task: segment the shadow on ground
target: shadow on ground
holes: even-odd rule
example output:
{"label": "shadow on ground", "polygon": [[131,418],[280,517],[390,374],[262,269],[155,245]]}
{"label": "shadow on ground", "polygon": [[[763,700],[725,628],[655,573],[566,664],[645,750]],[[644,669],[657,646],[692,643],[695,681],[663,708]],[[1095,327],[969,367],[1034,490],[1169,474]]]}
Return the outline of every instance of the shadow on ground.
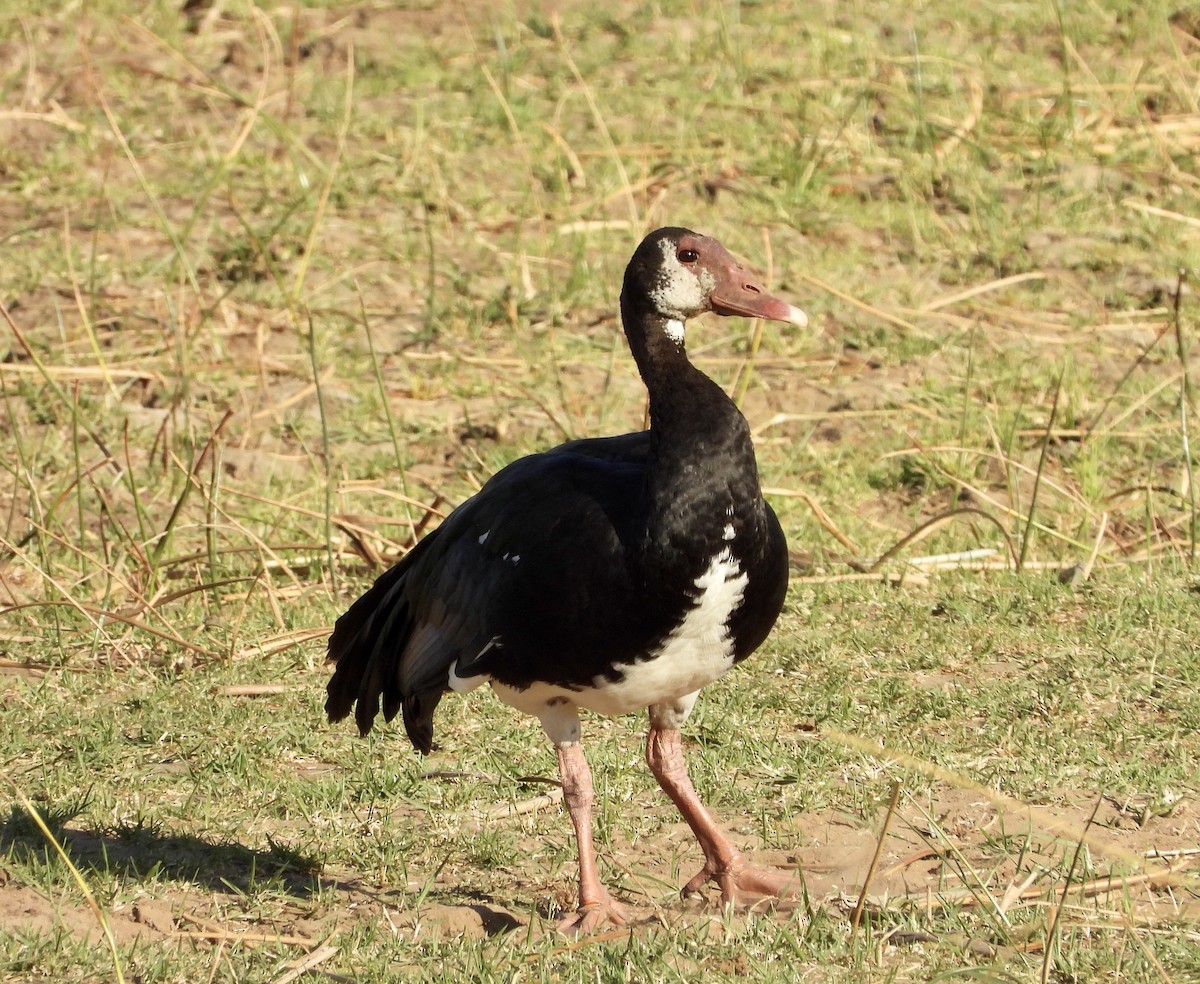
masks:
{"label": "shadow on ground", "polygon": [[[190,882],[199,888],[247,894],[269,887],[298,899],[309,899],[322,890],[343,888],[339,881],[322,877],[320,860],[272,841],[268,850],[256,850],[232,841],[208,840],[198,836],[167,832],[159,824],[130,825],[108,830],[82,829],[68,825],[82,809],[83,805],[40,810],[43,820],[74,865],[86,875],[93,873],[140,881],[157,875]],[[24,807],[13,803],[0,827],[0,855],[25,863],[58,863],[57,854],[34,818]]]}

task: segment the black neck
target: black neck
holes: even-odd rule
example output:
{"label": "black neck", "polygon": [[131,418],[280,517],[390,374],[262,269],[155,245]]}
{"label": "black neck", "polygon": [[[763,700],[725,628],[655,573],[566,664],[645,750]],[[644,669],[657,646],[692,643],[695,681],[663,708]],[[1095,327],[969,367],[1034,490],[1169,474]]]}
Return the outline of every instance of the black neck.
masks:
{"label": "black neck", "polygon": [[727,509],[734,508],[746,521],[763,509],[754,453],[747,423],[734,403],[717,384],[690,363],[683,343],[674,341],[667,333],[667,319],[623,293],[622,314],[630,346],[650,397],[651,448],[646,487],[649,537],[653,541],[685,532],[677,527],[693,517],[715,517],[724,526]]}

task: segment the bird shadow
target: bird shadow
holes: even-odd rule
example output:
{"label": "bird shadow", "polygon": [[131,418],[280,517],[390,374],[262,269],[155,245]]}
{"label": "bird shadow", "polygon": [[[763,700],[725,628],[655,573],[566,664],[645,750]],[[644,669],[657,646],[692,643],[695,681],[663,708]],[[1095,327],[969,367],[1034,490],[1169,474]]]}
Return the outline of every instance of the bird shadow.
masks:
{"label": "bird shadow", "polygon": [[[256,850],[230,840],[209,840],[199,836],[169,832],[158,822],[135,821],[103,829],[89,828],[73,822],[87,808],[86,800],[54,805],[38,805],[38,815],[77,870],[89,880],[99,877],[144,882],[166,878],[187,883],[197,889],[241,896],[267,891],[302,901],[331,890],[372,910],[377,906],[400,910],[407,908],[396,889],[370,887],[352,876],[342,879],[325,876],[319,858],[268,839],[268,849]],[[425,902],[439,906],[441,921],[449,920],[452,928],[489,937],[518,930],[523,924],[490,895],[477,892],[430,893]],[[32,813],[19,804],[11,804],[0,823],[0,859],[45,870],[61,864],[58,853]]]}
{"label": "bird shadow", "polygon": [[[213,839],[168,831],[158,822],[136,821],[102,829],[79,827],[71,823],[84,807],[70,804],[38,809],[40,816],[73,865],[83,874],[115,876],[140,881],[163,877],[187,882],[211,890],[247,894],[268,888],[305,900],[323,890],[343,888],[341,881],[322,877],[319,858],[268,839],[269,849],[257,850],[230,840]],[[46,866],[57,862],[57,852],[31,813],[20,804],[10,804],[7,816],[0,821],[0,855],[19,863]]]}

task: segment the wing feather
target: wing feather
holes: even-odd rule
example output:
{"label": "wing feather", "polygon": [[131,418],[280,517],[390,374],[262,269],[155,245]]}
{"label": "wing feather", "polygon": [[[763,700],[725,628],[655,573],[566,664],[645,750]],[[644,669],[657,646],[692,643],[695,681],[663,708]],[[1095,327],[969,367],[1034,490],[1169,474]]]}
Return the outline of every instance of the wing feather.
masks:
{"label": "wing feather", "polygon": [[367,734],[381,709],[387,721],[402,710],[407,734],[421,752],[432,750],[432,715],[449,682],[449,668],[457,662],[460,675],[485,674],[497,679],[532,682],[543,674],[564,681],[589,680],[609,663],[603,640],[605,626],[580,624],[579,618],[597,607],[591,601],[599,592],[612,600],[617,610],[633,611],[636,588],[625,575],[623,561],[629,522],[641,489],[649,435],[643,433],[575,442],[512,462],[390,569],[338,620],[329,642],[329,657],[337,666],[327,688],[326,711],[331,721],[346,717],[353,708],[360,733]]}

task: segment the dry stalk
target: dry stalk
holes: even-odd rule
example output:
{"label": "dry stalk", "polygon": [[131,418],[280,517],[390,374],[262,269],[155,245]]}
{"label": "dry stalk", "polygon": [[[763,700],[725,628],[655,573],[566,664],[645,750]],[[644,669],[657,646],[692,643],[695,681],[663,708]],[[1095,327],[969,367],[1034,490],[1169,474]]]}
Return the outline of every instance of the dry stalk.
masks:
{"label": "dry stalk", "polygon": [[[1093,898],[1111,894],[1126,893],[1131,889],[1140,888],[1158,889],[1172,884],[1176,876],[1185,871],[1190,863],[1190,859],[1185,859],[1164,869],[1127,876],[1106,876],[1075,884],[1072,893],[1082,898]],[[1007,912],[1016,902],[1043,901],[1048,894],[1056,893],[1062,898],[1069,882],[1059,882],[1045,886],[1031,887],[1032,882],[1043,872],[1035,869],[1020,886],[1012,886],[1006,893],[1001,907]],[[940,890],[932,903],[933,907],[939,909],[951,906],[969,907],[979,903],[971,888]]]}
{"label": "dry stalk", "polygon": [[998,519],[986,511],[975,507],[959,507],[936,516],[918,526],[869,564],[858,564],[851,561],[851,566],[865,572],[873,572],[908,546],[919,542],[958,517],[966,515],[977,516],[991,522],[1000,532],[1014,566],[1017,566],[1017,558],[1014,547],[1008,534]]}
{"label": "dry stalk", "polygon": [[851,941],[856,933],[864,908],[870,884],[881,856],[885,840],[900,797],[901,783],[893,780],[891,795],[888,807],[871,861],[869,865],[851,918],[850,935]]}
{"label": "dry stalk", "polygon": [[5,780],[13,790],[26,813],[33,819],[43,836],[65,864],[86,902],[100,926],[112,958],[117,984],[125,984],[125,978],[117,947],[116,939],[108,915],[99,905],[83,876],[36,808],[11,778],[4,776]]}
{"label": "dry stalk", "polygon": [[[1144,858],[1115,844],[1088,838],[1088,831],[1071,822],[1057,817],[1042,807],[1022,802],[972,780],[967,776],[895,749],[887,747],[859,736],[834,729],[823,729],[823,736],[858,752],[892,762],[931,778],[945,782],[959,789],[969,790],[1003,811],[1025,813],[1038,823],[1040,829],[1087,844],[1096,854],[1125,864],[1137,871],[1144,870]],[[1180,879],[1178,873],[1162,874],[1162,885],[1194,885],[1194,881]]]}
{"label": "dry stalk", "polygon": [[534,812],[557,804],[562,801],[563,793],[562,788],[553,788],[549,792],[513,803],[499,805],[487,811],[484,818],[490,821],[509,818]]}
{"label": "dry stalk", "polygon": [[1197,512],[1195,480],[1189,433],[1189,410],[1195,411],[1189,372],[1188,348],[1183,329],[1180,311],[1181,297],[1187,272],[1181,269],[1178,274],[1172,303],[1172,320],[1175,330],[1178,357],[1181,367],[1182,376],[1179,400],[1179,409],[1183,459],[1185,466],[1190,514],[1189,563],[1195,563],[1197,547]]}
{"label": "dry stalk", "polygon": [[1058,902],[1054,907],[1046,934],[1045,955],[1042,966],[1041,977],[1042,984],[1047,984],[1050,974],[1052,958],[1056,948],[1057,932],[1063,908],[1072,883],[1073,876],[1085,843],[1086,834],[1094,821],[1104,797],[1098,797],[1091,813],[1086,822],[1081,836],[1078,841],[1064,880]]}
{"label": "dry stalk", "polygon": [[955,305],[985,293],[1003,289],[1022,283],[1034,280],[1046,280],[1049,275],[1043,271],[1029,271],[974,286],[965,290],[938,298],[923,305],[918,309],[919,313],[926,314],[947,306]]}
{"label": "dry stalk", "polygon": [[338,953],[338,948],[327,944],[323,944],[301,959],[293,963],[289,970],[274,980],[271,984],[290,984],[318,965],[334,956]]}
{"label": "dry stalk", "polygon": [[840,543],[854,554],[861,553],[861,547],[848,536],[841,531],[816,500],[806,492],[796,489],[770,488],[764,488],[764,493],[768,495],[799,498],[809,507],[820,524],[828,532]]}
{"label": "dry stalk", "polygon": [[[1024,464],[999,451],[993,452],[978,448],[971,448],[958,445],[921,445],[920,447],[908,448],[886,453],[882,456],[885,460],[917,454],[927,455],[937,453],[973,454],[979,457],[997,460],[1009,467],[1033,477],[1037,476],[1037,469]],[[1061,495],[1075,506],[1088,512],[1089,516],[1094,518],[1096,513],[1082,497],[1079,493],[1043,475],[1043,484]],[[1029,433],[1044,437],[1048,433],[1044,427]],[[1051,436],[1057,436],[1063,432],[1051,430]]]}
{"label": "dry stalk", "polygon": [[851,296],[814,276],[805,272],[799,272],[799,279],[810,284],[855,307],[880,319],[911,332],[919,337],[928,338],[928,334],[910,322]]}
{"label": "dry stalk", "polygon": [[580,88],[598,130],[621,180],[623,193],[628,207],[630,221],[634,228],[641,228],[644,220],[640,213],[633,193],[633,189],[621,155],[617,148],[605,119],[596,102],[595,97],[571,55],[563,37],[559,17],[556,11],[550,15],[550,24],[560,55]]}

